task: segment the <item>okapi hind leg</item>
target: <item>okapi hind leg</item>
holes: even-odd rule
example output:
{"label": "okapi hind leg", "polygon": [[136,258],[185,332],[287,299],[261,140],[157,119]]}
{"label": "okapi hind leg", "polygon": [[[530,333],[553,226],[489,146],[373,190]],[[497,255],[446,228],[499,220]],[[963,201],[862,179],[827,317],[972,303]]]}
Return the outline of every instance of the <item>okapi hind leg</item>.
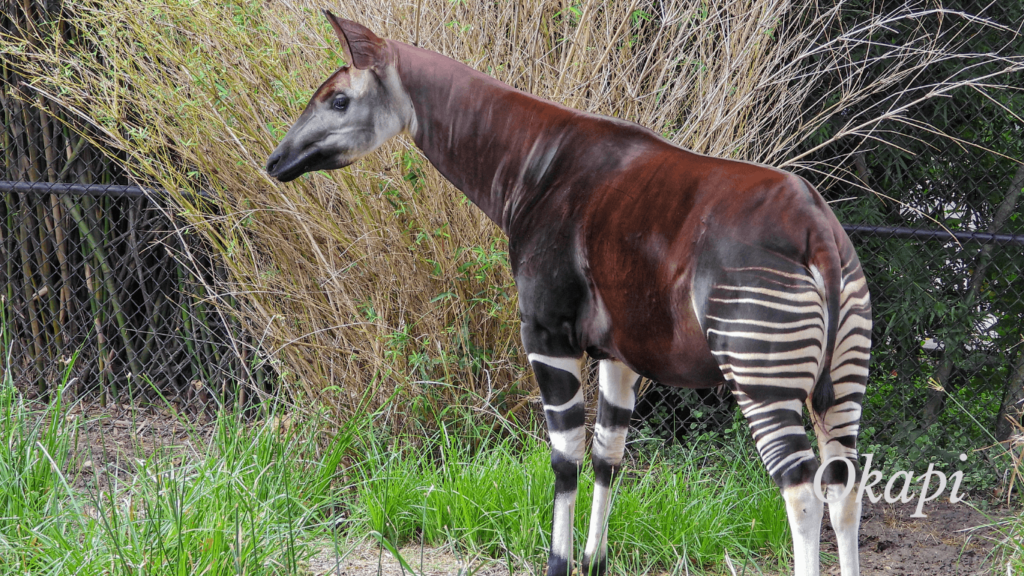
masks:
{"label": "okapi hind leg", "polygon": [[[856,429],[851,437],[841,430],[839,436],[835,435],[837,421],[843,420],[849,415],[833,408],[820,417],[812,414],[815,432],[817,436],[821,460],[827,466],[821,477],[821,491],[828,503],[830,521],[836,535],[841,576],[859,576],[858,536],[862,506],[858,498],[861,475],[855,446]],[[837,458],[846,459],[854,465],[851,469],[844,461],[829,461]],[[851,489],[846,492],[848,482]],[[851,470],[854,476],[851,483]],[[859,405],[857,411],[859,417]]]}
{"label": "okapi hind leg", "polygon": [[795,576],[818,576],[820,527],[825,504],[814,493],[813,482],[818,466],[803,423],[803,404],[812,397],[826,343],[827,313],[821,284],[814,272],[787,266],[779,261],[780,269],[763,267],[724,268],[709,289],[704,326],[709,346],[749,425],[756,448],[769,473],[782,492],[793,537]]}
{"label": "okapi hind leg", "polygon": [[640,376],[620,362],[612,360],[602,360],[599,364],[599,396],[592,450],[592,459],[595,473],[593,503],[588,536],[583,559],[583,575],[588,576],[604,576],[607,564],[607,523],[611,508],[611,489],[622,461],[629,424],[636,399],[637,386]]}
{"label": "okapi hind leg", "polygon": [[550,553],[548,563],[548,576],[563,576],[571,574],[573,565],[573,538],[574,516],[579,471],[583,460],[585,444],[585,422],[584,399],[581,383],[581,357],[555,357],[532,353],[528,357],[533,368],[541,393],[551,446],[551,464],[555,477],[555,483]]}
{"label": "okapi hind leg", "polygon": [[[867,381],[871,331],[871,316],[869,295],[864,278],[856,259],[847,257],[840,296],[841,304],[835,351],[830,372],[835,394],[835,403],[820,417],[811,410],[813,424],[818,441],[821,462],[828,467],[822,472],[822,490],[828,501],[830,519],[837,538],[841,576],[859,576],[858,538],[862,503],[858,498],[861,473],[858,463],[857,442],[862,403]],[[849,468],[844,461],[829,462],[837,458],[845,459],[854,465]],[[850,491],[840,498],[849,483]],[[852,469],[854,479],[849,477]]]}
{"label": "okapi hind leg", "polygon": [[743,413],[747,420],[758,452],[770,475],[780,489],[786,505],[787,515],[793,538],[794,576],[819,576],[819,546],[824,504],[816,495],[813,488],[813,480],[818,467],[818,462],[811,448],[802,419],[802,403],[801,399],[767,400],[762,398],[754,399],[734,387],[733,392]]}

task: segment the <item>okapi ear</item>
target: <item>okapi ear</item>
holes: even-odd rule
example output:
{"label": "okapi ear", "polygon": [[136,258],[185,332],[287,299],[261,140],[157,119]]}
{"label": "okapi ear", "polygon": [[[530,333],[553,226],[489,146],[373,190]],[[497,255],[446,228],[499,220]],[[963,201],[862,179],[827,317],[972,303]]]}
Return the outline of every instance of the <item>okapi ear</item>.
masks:
{"label": "okapi ear", "polygon": [[383,68],[387,63],[387,44],[366,27],[353,21],[339,18],[326,9],[322,11],[330,22],[342,44],[345,53],[351,65],[358,69],[363,70],[372,68],[377,69]]}

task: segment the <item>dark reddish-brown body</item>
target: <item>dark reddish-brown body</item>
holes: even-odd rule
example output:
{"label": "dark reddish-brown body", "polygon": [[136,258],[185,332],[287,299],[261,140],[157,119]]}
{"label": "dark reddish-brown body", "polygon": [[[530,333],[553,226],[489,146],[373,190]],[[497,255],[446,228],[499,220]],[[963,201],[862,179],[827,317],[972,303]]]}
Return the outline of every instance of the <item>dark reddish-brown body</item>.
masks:
{"label": "dark reddish-brown body", "polygon": [[[506,232],[525,322],[536,322],[552,336],[554,352],[587,351],[592,357],[617,357],[639,373],[669,386],[704,387],[720,385],[724,380],[700,327],[703,302],[693,301],[692,290],[703,254],[750,250],[767,250],[804,267],[835,254],[836,243],[849,241],[821,196],[799,177],[769,167],[700,155],[681,149],[647,129],[631,123],[574,110],[522,93],[470,68],[407,45],[389,42],[419,118],[431,118],[413,137],[432,163]],[[422,75],[443,81],[418,82]],[[565,339],[554,336],[567,328]]]}

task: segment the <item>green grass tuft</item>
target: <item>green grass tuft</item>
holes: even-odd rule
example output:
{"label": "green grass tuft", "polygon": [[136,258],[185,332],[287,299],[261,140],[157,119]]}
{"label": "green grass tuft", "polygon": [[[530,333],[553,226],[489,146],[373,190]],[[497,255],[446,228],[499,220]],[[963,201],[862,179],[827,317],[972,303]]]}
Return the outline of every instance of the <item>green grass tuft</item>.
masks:
{"label": "green grass tuft", "polygon": [[[14,574],[302,574],[305,561],[341,539],[351,547],[375,538],[388,548],[450,546],[460,554],[496,558],[514,571],[541,572],[549,544],[553,482],[547,445],[523,428],[479,435],[467,442],[464,431],[442,425],[429,435],[396,437],[371,433],[370,418],[353,419],[339,428],[314,418],[303,422],[288,416],[251,423],[234,414],[222,414],[205,435],[193,430],[191,453],[168,447],[119,462],[116,470],[104,465],[81,466],[73,448],[83,429],[81,419],[69,418],[59,396],[47,408],[33,409],[8,382],[0,390],[0,434],[7,450],[0,452],[0,572]],[[648,455],[625,472],[615,490],[615,504],[610,521],[610,553],[614,570],[628,573],[684,567],[696,571],[720,566],[727,552],[732,558],[786,559],[789,539],[783,505],[776,489],[748,448],[725,452],[710,438],[701,447]],[[580,551],[586,535],[593,476],[585,465],[580,483],[576,528]]]}
{"label": "green grass tuft", "polygon": [[[453,544],[468,554],[485,554],[540,573],[549,545],[554,478],[550,468],[550,451],[545,443],[521,435],[495,439],[477,450],[442,430],[414,444],[373,442],[366,449],[367,458],[354,468],[357,492],[350,529],[355,533],[377,532],[395,548],[412,543],[434,546]],[[708,437],[698,447],[676,450],[670,459],[659,453],[633,470],[626,469],[615,489],[613,510],[609,523],[609,552],[612,564],[627,573],[684,565],[693,570],[720,564],[727,553],[734,558],[771,556],[780,560],[788,557],[790,540],[783,502],[778,491],[752,452],[725,448]],[[583,468],[577,501],[576,534],[579,552],[587,534],[593,477],[589,464]]]}

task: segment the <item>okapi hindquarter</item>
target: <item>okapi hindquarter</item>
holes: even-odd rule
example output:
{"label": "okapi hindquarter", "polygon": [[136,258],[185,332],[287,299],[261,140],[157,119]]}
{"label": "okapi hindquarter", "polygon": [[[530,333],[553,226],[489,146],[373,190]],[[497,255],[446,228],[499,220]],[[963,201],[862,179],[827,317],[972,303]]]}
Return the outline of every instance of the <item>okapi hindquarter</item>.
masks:
{"label": "okapi hindquarter", "polygon": [[[555,489],[548,574],[570,574],[575,561],[572,529],[579,470],[585,454],[584,411],[579,369],[585,353],[600,361],[598,412],[592,451],[596,487],[582,565],[586,573],[605,573],[610,489],[620,465],[641,375],[667,385],[698,388],[728,385],[750,426],[757,450],[783,494],[794,539],[794,571],[801,576],[818,574],[818,542],[823,505],[810,486],[819,465],[803,426],[802,409],[810,411],[822,459],[848,458],[856,465],[856,440],[867,373],[871,323],[869,295],[851,242],[820,195],[803,179],[774,168],[692,153],[635,124],[579,111],[526,94],[444,56],[402,43],[380,39],[362,25],[327,14],[352,65],[341,69],[324,82],[267,162],[268,173],[285,182],[307,171],[345,167],[399,133],[408,134],[431,163],[508,234],[511,266],[519,294],[522,340],[539,386],[551,441]],[[843,576],[858,575],[857,536],[861,508],[854,491],[829,503]],[[822,475],[826,493],[836,493],[849,479],[846,464],[834,461]]]}

